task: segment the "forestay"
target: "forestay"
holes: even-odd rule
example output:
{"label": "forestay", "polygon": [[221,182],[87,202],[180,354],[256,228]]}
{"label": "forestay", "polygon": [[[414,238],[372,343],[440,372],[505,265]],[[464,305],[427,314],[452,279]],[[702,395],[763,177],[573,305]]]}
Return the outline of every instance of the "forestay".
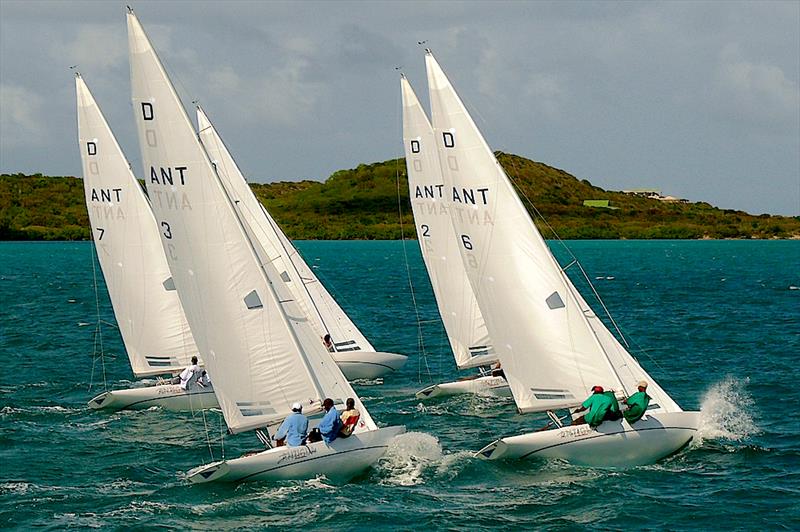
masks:
{"label": "forestay", "polygon": [[324,287],[268,212],[258,200],[248,185],[245,178],[216,130],[203,110],[197,107],[197,118],[200,138],[209,156],[233,202],[239,215],[251,229],[267,255],[261,259],[272,263],[318,336],[318,342],[326,334],[330,334],[338,351],[375,351],[372,346]]}
{"label": "forestay", "polygon": [[[628,393],[635,391],[634,381],[621,373],[646,375],[597,318],[586,318],[590,310],[560,267],[525,209],[507,177],[432,54],[428,53],[426,58],[433,122],[451,216],[466,269],[519,409],[526,412],[574,406],[582,401],[593,384]],[[659,402],[669,398],[659,390]],[[606,350],[612,347],[613,359]],[[669,399],[669,407],[678,407]]]}
{"label": "forestay", "polygon": [[682,412],[681,408],[639,364],[603,323],[600,318],[591,308],[568,278],[567,280],[584,313],[590,326],[597,336],[604,350],[624,385],[625,390],[631,392],[637,390],[636,384],[643,379],[649,383],[647,394],[653,399],[650,404],[650,412]]}
{"label": "forestay", "polygon": [[148,201],[97,104],[81,76],[76,75],[76,84],[79,144],[83,168],[85,197],[95,246],[114,312],[134,374],[141,377],[177,371],[189,364],[190,358],[198,352],[182,309],[161,244],[155,220]]}
{"label": "forestay", "polygon": [[206,364],[213,376],[215,389],[228,427],[234,433],[275,423],[289,413],[291,403],[299,401],[316,409],[324,396],[342,400],[355,394],[284,287],[277,270],[268,263],[261,263],[256,253],[262,253],[248,228],[240,220],[151,44],[132,11],[128,21],[133,106],[138,130],[146,181],[173,276],[198,346],[206,355]]}
{"label": "forestay", "polygon": [[420,247],[440,313],[457,365],[461,369],[489,364],[497,360],[485,323],[465,270],[448,210],[449,198],[445,191],[433,129],[417,97],[406,78],[401,76],[401,88],[403,107],[403,131],[410,198]]}

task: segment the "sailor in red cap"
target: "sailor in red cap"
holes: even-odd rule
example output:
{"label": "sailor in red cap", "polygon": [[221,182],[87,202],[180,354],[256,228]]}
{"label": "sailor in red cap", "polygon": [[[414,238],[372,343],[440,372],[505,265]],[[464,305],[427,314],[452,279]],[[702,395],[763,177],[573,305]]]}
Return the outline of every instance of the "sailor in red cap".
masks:
{"label": "sailor in red cap", "polygon": [[616,399],[612,393],[605,393],[603,386],[596,385],[591,388],[592,393],[581,405],[581,407],[573,412],[574,414],[588,410],[586,414],[573,420],[572,425],[578,425],[588,423],[591,427],[595,427],[599,426],[616,404]]}

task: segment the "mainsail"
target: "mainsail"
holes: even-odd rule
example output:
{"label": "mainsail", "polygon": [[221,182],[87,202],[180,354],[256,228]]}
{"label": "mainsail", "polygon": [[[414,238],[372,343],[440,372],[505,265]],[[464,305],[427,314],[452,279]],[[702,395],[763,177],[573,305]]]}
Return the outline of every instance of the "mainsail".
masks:
{"label": "mainsail", "polygon": [[206,357],[206,365],[213,376],[215,390],[229,430],[234,433],[273,424],[289,414],[291,404],[297,400],[315,410],[322,398],[329,397],[342,402],[347,396],[357,398],[363,418],[366,411],[288,291],[274,266],[261,260],[266,254],[247,225],[239,216],[230,197],[195,132],[180,100],[138,19],[131,11],[127,16],[131,67],[132,97],[147,185],[161,232],[162,241],[179,294],[198,345]]}
{"label": "mainsail", "polygon": [[[643,378],[653,381],[593,313],[551,253],[513,188],[508,178],[432,54],[428,51],[426,59],[433,123],[444,179],[444,192],[466,270],[519,410],[525,412],[571,407],[581,402],[594,384],[633,394],[636,381]],[[678,406],[656,385],[647,390],[664,411],[679,411]]]}
{"label": "mainsail", "polygon": [[116,319],[134,374],[138,377],[148,376],[177,371],[189,364],[190,358],[198,352],[179,300],[161,244],[156,223],[148,201],[97,104],[81,76],[77,74],[76,83],[79,144],[83,168],[85,197],[97,253]]}
{"label": "mainsail", "polygon": [[406,78],[401,76],[401,89],[403,104],[403,121],[404,143],[410,197],[422,256],[429,275],[439,311],[458,367],[462,369],[491,364],[497,360],[485,323],[468,278],[461,256],[448,209],[450,202],[445,190],[433,129],[417,97]]}
{"label": "mainsail", "polygon": [[281,278],[315,331],[320,340],[330,333],[337,351],[374,351],[373,347],[327,291],[271,216],[255,196],[226,146],[203,110],[198,106],[197,113],[199,136],[213,164],[232,200],[240,217],[250,228],[267,255],[260,260],[272,263],[280,274]]}

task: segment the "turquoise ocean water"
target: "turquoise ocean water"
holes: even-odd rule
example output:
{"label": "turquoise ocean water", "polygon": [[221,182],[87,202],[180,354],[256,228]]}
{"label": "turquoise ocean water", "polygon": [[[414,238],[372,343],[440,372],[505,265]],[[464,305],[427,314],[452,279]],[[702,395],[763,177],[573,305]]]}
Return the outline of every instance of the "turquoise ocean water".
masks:
{"label": "turquoise ocean water", "polygon": [[[556,462],[481,462],[470,453],[499,436],[519,433],[541,425],[538,417],[516,415],[512,400],[464,396],[424,404],[413,398],[414,391],[432,382],[457,377],[416,242],[298,242],[299,248],[345,309],[377,348],[411,355],[405,369],[382,382],[356,383],[356,388],[379,424],[405,424],[410,432],[399,438],[377,467],[346,485],[334,485],[325,479],[297,482],[189,486],[180,473],[222,454],[220,416],[160,411],[101,413],[90,411],[85,402],[105,387],[125,387],[133,379],[118,333],[111,325],[102,327],[103,357],[93,355],[98,318],[90,243],[0,243],[0,528],[147,528],[161,526],[177,529],[317,528],[346,530],[443,529],[458,530],[509,529],[799,529],[800,516],[800,241],[584,241],[570,243],[623,331],[638,349],[639,360],[684,409],[703,409],[702,441],[655,465],[624,470],[585,469]],[[259,445],[252,434],[224,438],[224,454],[232,458]],[[99,319],[114,323],[112,309],[99,279]]]}

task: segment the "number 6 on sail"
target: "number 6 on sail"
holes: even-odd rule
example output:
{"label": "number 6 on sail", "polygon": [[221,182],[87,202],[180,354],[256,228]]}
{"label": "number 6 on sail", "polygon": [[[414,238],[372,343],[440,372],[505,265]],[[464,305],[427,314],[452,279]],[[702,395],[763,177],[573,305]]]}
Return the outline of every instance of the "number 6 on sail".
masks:
{"label": "number 6 on sail", "polygon": [[[445,190],[453,190],[448,208],[455,238],[459,238],[466,274],[520,413],[551,412],[552,428],[497,440],[476,454],[484,459],[542,457],[563,459],[582,464],[604,466],[636,465],[653,462],[679,450],[691,440],[699,425],[699,412],[685,412],[655,383],[595,314],[553,256],[506,175],[433,55],[427,50],[426,63],[431,105],[431,120],[436,139]],[[595,384],[622,397],[633,395],[642,379],[651,383],[646,393],[653,399],[641,419],[630,422],[623,418],[599,422],[596,427],[583,423],[565,427],[552,411],[578,407]],[[467,191],[481,191],[480,201],[471,201]]]}

